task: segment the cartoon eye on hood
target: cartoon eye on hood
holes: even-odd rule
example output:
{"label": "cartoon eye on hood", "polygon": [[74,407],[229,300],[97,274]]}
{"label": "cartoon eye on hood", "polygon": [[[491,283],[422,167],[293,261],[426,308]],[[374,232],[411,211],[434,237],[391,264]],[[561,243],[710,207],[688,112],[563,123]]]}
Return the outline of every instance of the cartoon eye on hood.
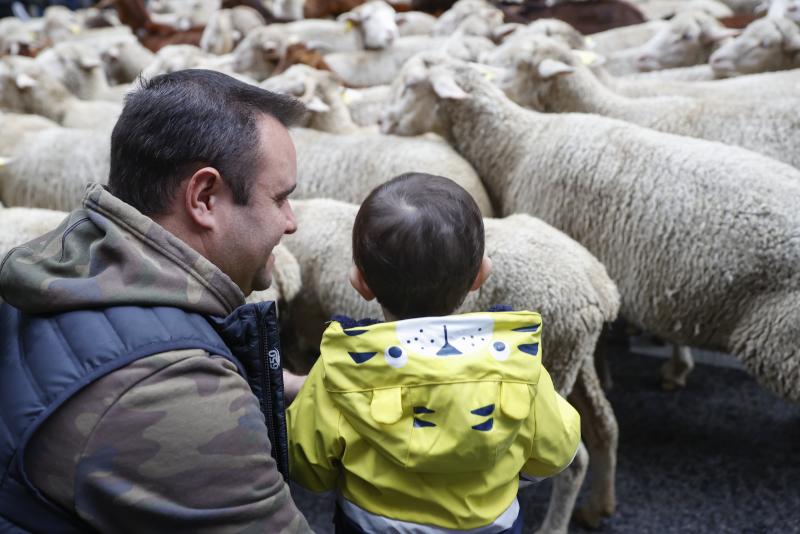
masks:
{"label": "cartoon eye on hood", "polygon": [[504,361],[509,357],[510,353],[510,347],[507,343],[498,340],[493,342],[490,347],[490,352],[494,358],[500,361]]}
{"label": "cartoon eye on hood", "polygon": [[408,354],[404,349],[398,346],[390,346],[385,351],[384,356],[388,365],[394,368],[400,368],[406,365],[408,361]]}

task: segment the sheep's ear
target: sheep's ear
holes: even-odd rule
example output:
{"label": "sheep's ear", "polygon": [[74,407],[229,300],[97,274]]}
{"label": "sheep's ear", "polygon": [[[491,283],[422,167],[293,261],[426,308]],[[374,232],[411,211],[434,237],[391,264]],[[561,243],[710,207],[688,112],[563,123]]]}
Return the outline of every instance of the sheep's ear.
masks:
{"label": "sheep's ear", "polygon": [[506,23],[499,26],[492,30],[491,37],[493,41],[497,42],[501,42],[516,31],[524,26],[524,25],[517,23]]}
{"label": "sheep's ear", "polygon": [[464,100],[470,98],[468,94],[464,92],[462,88],[458,86],[454,79],[448,75],[442,74],[431,78],[431,84],[434,91],[437,96],[444,99]]}
{"label": "sheep's ear", "polygon": [[318,97],[314,95],[311,100],[305,103],[307,109],[313,112],[318,113],[325,113],[330,111],[330,107],[325,103]]}
{"label": "sheep's ear", "polygon": [[707,27],[702,34],[702,38],[704,42],[709,43],[717,42],[724,39],[738,36],[741,32],[741,30],[731,28],[719,27]]}
{"label": "sheep's ear", "polygon": [[16,86],[20,89],[28,89],[36,86],[38,83],[35,79],[25,73],[21,73],[16,76],[15,81]]}
{"label": "sheep's ear", "polygon": [[561,61],[550,59],[548,58],[539,63],[538,70],[539,76],[544,79],[549,79],[554,77],[573,73],[575,68]]}

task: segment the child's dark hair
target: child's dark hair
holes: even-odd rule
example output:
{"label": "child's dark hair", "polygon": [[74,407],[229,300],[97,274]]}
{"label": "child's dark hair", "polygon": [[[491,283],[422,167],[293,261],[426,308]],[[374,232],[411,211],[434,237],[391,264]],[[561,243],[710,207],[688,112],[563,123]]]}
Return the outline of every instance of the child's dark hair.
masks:
{"label": "child's dark hair", "polygon": [[484,229],[482,216],[473,198],[459,185],[447,178],[421,173],[405,173],[375,188],[364,201],[356,217],[353,230],[353,260],[379,302],[398,319],[427,316],[449,315],[462,303],[479,271],[484,252]]}

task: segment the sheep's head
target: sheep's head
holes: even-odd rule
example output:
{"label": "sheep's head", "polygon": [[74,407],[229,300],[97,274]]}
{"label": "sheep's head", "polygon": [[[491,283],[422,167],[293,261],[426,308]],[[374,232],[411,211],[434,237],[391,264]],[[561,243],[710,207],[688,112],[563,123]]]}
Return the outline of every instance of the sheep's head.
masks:
{"label": "sheep's head", "polygon": [[567,46],[553,39],[537,35],[532,35],[523,40],[518,39],[503,45],[482,59],[485,63],[504,70],[505,75],[496,80],[497,85],[502,89],[510,99],[523,106],[542,111],[547,111],[548,94],[552,89],[557,78],[572,74],[579,66],[581,61]]}
{"label": "sheep's head", "polygon": [[409,135],[418,135],[428,132],[440,132],[444,129],[437,112],[440,99],[464,99],[470,97],[455,82],[451,72],[444,68],[453,60],[444,54],[427,52],[415,56],[408,60],[392,85],[390,99],[386,110],[380,120],[381,131],[386,134]]}
{"label": "sheep's head", "polygon": [[787,69],[797,65],[795,58],[800,50],[800,28],[792,21],[785,18],[766,18],[756,20],[747,27],[739,37],[724,45],[712,54],[710,61],[711,67],[718,76],[726,76],[738,73],[746,74]]}
{"label": "sheep's head", "polygon": [[6,110],[27,113],[42,113],[43,108],[57,103],[71,96],[68,90],[57,80],[45,72],[33,59],[19,56],[9,56],[0,61],[0,106]]}
{"label": "sheep's head", "polygon": [[706,62],[713,46],[722,41],[738,34],[737,30],[729,29],[724,27],[712,17],[701,11],[680,13],[641,47],[641,52],[637,59],[637,66],[639,70],[648,71],[694,65]]}
{"label": "sheep's head", "polygon": [[349,12],[340,16],[339,20],[345,22],[349,27],[357,29],[363,43],[364,48],[370,50],[377,50],[389,47],[399,36],[399,30],[396,20],[396,13],[393,7],[382,0],[373,0],[355,8]]}
{"label": "sheep's head", "polygon": [[106,82],[102,59],[96,50],[89,46],[78,42],[66,42],[58,43],[38,56],[36,60],[54,77],[61,80],[72,93],[82,98],[92,98],[90,83],[97,82]]}
{"label": "sheep's head", "polygon": [[238,44],[233,53],[234,61],[233,69],[237,72],[250,74],[261,80],[267,78],[275,69],[287,45],[280,33],[266,25],[252,31]]}
{"label": "sheep's head", "polygon": [[297,64],[290,67],[284,72],[266,80],[261,84],[262,88],[275,92],[291,95],[304,103],[309,111],[313,113],[326,113],[330,111],[330,103],[325,101],[329,93],[323,89],[333,88],[337,85],[331,73],[318,70],[306,65]]}

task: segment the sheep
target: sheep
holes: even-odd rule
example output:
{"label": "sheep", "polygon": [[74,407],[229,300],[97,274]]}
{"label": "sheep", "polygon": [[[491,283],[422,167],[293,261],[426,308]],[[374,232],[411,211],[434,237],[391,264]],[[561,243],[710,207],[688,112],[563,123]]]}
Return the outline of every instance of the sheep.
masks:
{"label": "sheep", "polygon": [[497,52],[492,61],[495,66],[509,66],[508,76],[501,82],[512,100],[522,105],[542,111],[594,113],[623,120],[660,131],[711,140],[747,148],[795,166],[800,167],[800,123],[797,114],[787,112],[796,107],[796,100],[792,99],[764,102],[756,100],[729,101],[675,96],[628,98],[614,92],[602,84],[570,51],[556,41],[539,36],[533,36],[525,43],[517,43]]}
{"label": "sheep", "polygon": [[117,43],[105,50],[101,52],[101,59],[103,60],[107,78],[118,84],[129,83],[133,82],[141,73],[155,58],[155,54],[140,44],[137,40],[133,39]]}
{"label": "sheep", "polygon": [[94,129],[103,132],[111,131],[121,111],[121,104],[99,101],[83,101],[75,97],[57,80],[52,77],[30,58],[6,57],[0,63],[0,96],[2,100],[0,105],[9,111],[13,111],[39,114],[67,127]]}
{"label": "sheep", "polygon": [[[432,57],[425,73],[415,72],[404,92],[398,91],[382,125],[385,132],[415,135],[438,128],[481,175],[501,215],[520,212],[533,214],[578,240],[604,264],[619,287],[622,303],[621,314],[634,324],[672,343],[726,351],[736,356],[763,386],[791,401],[800,402],[800,307],[796,306],[800,293],[800,215],[795,202],[800,196],[800,170],[738,147],[657,132],[626,122],[588,114],[544,114],[516,106],[473,66]],[[492,132],[492,143],[485,142],[485,132]]]}
{"label": "sheep", "polygon": [[480,55],[494,48],[493,43],[486,38],[456,34],[448,38],[442,37],[411,36],[397,39],[391,48],[379,51],[368,50],[356,52],[327,54],[323,57],[331,70],[349,87],[367,87],[390,84],[407,60],[418,53],[430,50],[442,50],[457,58],[474,61]]}
{"label": "sheep", "polygon": [[677,15],[640,48],[640,54],[637,59],[637,67],[643,71],[666,69],[707,63],[710,55],[715,47],[722,41],[736,35],[738,31],[725,28],[720,22],[703,11],[687,11]]}
{"label": "sheep", "polygon": [[[571,392],[570,399],[582,415],[582,434],[591,453],[592,477],[592,499],[595,507],[610,513],[614,507],[614,474],[616,462],[617,425],[610,406],[595,376],[592,355],[604,322],[615,317],[619,303],[617,290],[601,264],[576,242],[539,220],[520,214],[501,219],[485,219],[486,252],[493,260],[493,273],[481,289],[469,295],[459,312],[484,310],[495,304],[505,304],[517,309],[536,309],[542,313],[546,331],[544,358],[556,386],[564,395]],[[363,301],[347,282],[352,259],[350,235],[358,206],[320,199],[293,202],[299,230],[283,240],[300,263],[303,280],[301,293],[288,305],[290,339],[304,341],[309,349],[316,351],[326,321],[334,314],[344,314],[356,318],[381,316],[377,303]],[[573,466],[556,480],[551,504],[541,532],[565,532],[587,464],[582,450]],[[305,360],[294,364],[307,370],[313,361]],[[295,362],[302,353],[294,352]]]}
{"label": "sheep", "polygon": [[378,50],[390,47],[400,33],[395,20],[395,13],[393,8],[381,0],[373,0],[341,16],[339,20],[304,20],[282,24],[273,24],[251,31],[242,42],[254,41],[271,44],[273,48],[282,52],[291,42],[305,42],[316,47],[324,46],[329,52],[352,52],[362,50]]}
{"label": "sheep", "polygon": [[502,11],[485,0],[458,0],[445,12],[439,17],[431,32],[433,36],[448,36],[458,33],[482,37],[491,37],[495,29],[503,24],[504,16]]}
{"label": "sheep", "polygon": [[422,35],[430,35],[436,23],[437,18],[427,13],[419,11],[409,11],[396,14],[395,19],[399,32],[399,36]]}
{"label": "sheep", "polygon": [[82,28],[80,20],[77,14],[64,6],[57,5],[53,5],[46,8],[43,15],[43,25],[42,34],[46,41],[52,44],[71,39],[72,37],[80,32]]}
{"label": "sheep", "polygon": [[0,56],[7,55],[31,55],[41,46],[39,38],[38,21],[22,21],[14,17],[6,17],[0,19]]}
{"label": "sheep", "polygon": [[800,29],[794,21],[784,18],[764,18],[755,21],[746,27],[740,36],[715,51],[710,58],[710,66],[718,76],[726,76],[735,73],[745,74],[790,69],[800,67]]}
{"label": "sheep", "polygon": [[47,73],[63,83],[66,88],[74,95],[84,100],[92,100],[108,90],[109,86],[103,66],[103,62],[98,52],[89,45],[78,42],[65,41],[57,44],[45,50],[35,58],[36,63]]}
{"label": "sheep", "polygon": [[337,82],[329,71],[323,71],[312,68],[306,65],[294,65],[283,73],[269,78],[260,84],[262,88],[272,91],[291,95],[301,100],[309,111],[307,119],[301,126],[332,133],[351,133],[360,129],[352,120],[347,106],[343,98],[344,88]]}
{"label": "sheep", "polygon": [[378,124],[384,108],[389,98],[391,90],[389,85],[378,85],[372,87],[360,89],[345,89],[343,95],[343,99],[349,110],[351,118],[356,125],[364,127],[371,126]]}
{"label": "sheep", "polygon": [[13,156],[16,152],[17,147],[23,143],[23,139],[26,134],[52,128],[57,128],[59,124],[38,115],[0,112],[0,157],[7,158]]}
{"label": "sheep", "polygon": [[493,213],[492,204],[479,177],[471,166],[444,141],[434,138],[409,138],[393,136],[385,136],[367,132],[357,132],[345,135],[332,134],[304,128],[292,128],[291,133],[297,152],[297,178],[298,184],[294,197],[299,198],[326,197],[359,204],[374,187],[399,174],[420,170],[449,177],[461,185],[472,195],[481,211],[487,217]]}
{"label": "sheep", "polygon": [[68,211],[79,207],[87,182],[107,183],[110,166],[110,133],[90,130],[61,128],[57,127],[34,132],[26,135],[9,160],[0,165],[0,200],[8,206],[24,206]]}
{"label": "sheep", "polygon": [[665,21],[657,20],[653,20],[644,23],[616,28],[596,33],[586,36],[586,40],[591,48],[597,53],[607,55],[625,49],[638,47],[642,45],[646,42],[662,28],[669,23]]}
{"label": "sheep", "polygon": [[265,25],[265,21],[261,14],[253,8],[246,6],[238,6],[231,9],[222,9],[213,13],[206,25],[200,40],[199,47],[206,52],[218,55],[226,54],[232,52],[237,44],[241,41],[243,37],[256,28]]}
{"label": "sheep", "polygon": [[748,75],[710,81],[687,82],[683,81],[622,78],[610,76],[605,70],[600,67],[593,70],[599,80],[614,91],[625,96],[634,98],[671,95],[701,98],[713,98],[723,101],[732,101],[736,99],[757,99],[768,102],[772,99],[796,98],[800,93],[800,69]]}
{"label": "sheep", "polygon": [[722,2],[714,0],[641,0],[633,3],[640,10],[647,20],[653,20],[668,19],[682,12],[692,10],[701,10],[716,18],[728,17],[734,15],[733,10]]}

